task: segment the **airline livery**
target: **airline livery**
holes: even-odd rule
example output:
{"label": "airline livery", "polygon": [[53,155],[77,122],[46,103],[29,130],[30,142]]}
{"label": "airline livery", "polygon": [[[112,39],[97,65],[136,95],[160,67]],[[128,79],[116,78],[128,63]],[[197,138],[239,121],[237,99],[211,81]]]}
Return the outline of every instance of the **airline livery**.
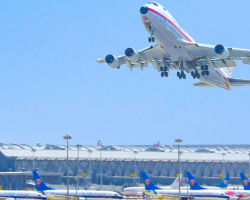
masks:
{"label": "airline livery", "polygon": [[48,198],[43,195],[37,192],[29,191],[10,190],[10,191],[1,190],[0,193],[0,197],[3,198],[1,197],[8,199],[41,199],[39,200],[44,199],[44,200]]}
{"label": "airline livery", "polygon": [[161,5],[155,2],[150,2],[140,7],[140,13],[142,22],[145,28],[150,35],[148,39],[149,42],[155,42],[157,39],[157,44],[142,50],[138,51],[130,47],[125,50],[125,55],[117,57],[111,54],[107,55],[104,60],[98,58],[96,62],[103,63],[107,63],[110,67],[119,69],[121,65],[126,64],[131,69],[139,67],[142,71],[144,67],[148,67],[148,63],[152,63],[153,67],[159,71],[162,77],[168,77],[170,70],[178,70],[177,75],[179,79],[186,79],[186,73],[190,73],[194,79],[198,79],[202,82],[195,83],[194,86],[205,87],[213,87],[215,86],[230,90],[235,86],[250,86],[250,80],[239,79],[231,78],[232,70],[236,65],[235,60],[240,60],[245,64],[250,64],[250,50],[226,47],[221,44],[215,45],[208,45],[195,42],[194,39],[185,32],[169,12]]}
{"label": "airline livery", "polygon": [[[109,191],[98,191],[82,190],[78,190],[76,194],[76,190],[69,190],[69,196],[74,197],[94,198],[107,198],[122,199],[123,197],[119,194],[115,192]],[[48,187],[46,184],[35,170],[33,171],[33,175],[36,186],[37,191],[41,191],[46,195],[54,195],[67,196],[67,190],[56,190],[53,188]]]}
{"label": "airline livery", "polygon": [[[181,190],[181,196],[188,197],[195,197],[195,199],[229,199],[229,196],[223,192],[218,190]],[[153,181],[152,181],[144,171],[141,172],[146,191],[151,191],[151,194],[159,197],[163,196],[174,197],[178,197],[179,191],[177,190],[165,190],[154,185]]]}
{"label": "airline livery", "polygon": [[[200,185],[198,182],[193,176],[190,172],[186,172],[188,178],[188,182],[190,186],[190,189],[193,190],[208,190],[206,189],[212,190],[210,189],[215,190],[221,190],[223,188],[227,188],[229,183],[230,177],[230,175],[227,175],[222,182],[218,185],[214,187],[209,187],[205,188],[201,186]],[[235,189],[232,187],[230,188],[228,189]]]}
{"label": "airline livery", "polygon": [[[181,180],[183,176],[182,175],[181,173],[180,177],[179,179],[179,176],[177,177],[176,178],[172,184],[171,185],[162,187],[162,189],[166,190],[169,189],[174,189],[178,188],[179,184],[179,181],[181,177]],[[145,190],[145,187],[126,187],[128,188],[124,188],[123,191],[124,193],[128,192],[132,193],[133,192],[137,192],[135,193],[139,192],[143,192],[141,191]]]}

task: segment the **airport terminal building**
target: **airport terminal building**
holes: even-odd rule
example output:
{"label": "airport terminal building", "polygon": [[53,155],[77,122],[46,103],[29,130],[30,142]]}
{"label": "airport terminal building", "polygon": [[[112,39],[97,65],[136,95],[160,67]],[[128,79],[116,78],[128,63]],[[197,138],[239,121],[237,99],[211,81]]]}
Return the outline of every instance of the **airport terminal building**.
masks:
{"label": "airport terminal building", "polygon": [[[85,145],[78,147],[70,145],[68,150],[69,154],[69,172],[71,185],[75,183],[75,176],[79,175],[81,178],[80,183],[86,185],[92,183],[99,184],[102,176],[102,183],[108,185],[125,185],[130,186],[141,183],[140,172],[145,171],[152,177],[155,182],[163,185],[170,184],[179,171],[178,154],[178,150],[177,145],[160,145],[159,143],[154,145],[103,145],[93,146]],[[0,143],[0,185],[8,188],[12,185],[18,185],[16,182],[23,179],[23,183],[19,186],[23,188],[27,180],[32,178],[31,170],[36,169],[43,175],[49,183],[61,184],[66,182],[67,162],[67,147],[64,145],[51,145],[53,144],[41,145],[39,142],[37,145],[15,144],[6,144]],[[219,174],[231,174],[231,184],[240,184],[239,173],[249,174],[250,167],[250,145],[180,145],[181,162],[181,170],[185,177],[185,172],[189,171],[196,176],[199,181],[208,185],[216,183],[220,181]],[[136,173],[136,177],[131,177],[131,173]]]}

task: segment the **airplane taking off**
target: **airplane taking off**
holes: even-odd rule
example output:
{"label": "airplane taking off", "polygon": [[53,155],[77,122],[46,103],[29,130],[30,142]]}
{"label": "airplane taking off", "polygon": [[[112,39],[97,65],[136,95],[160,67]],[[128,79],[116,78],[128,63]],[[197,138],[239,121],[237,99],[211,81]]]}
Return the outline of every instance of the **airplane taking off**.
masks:
{"label": "airplane taking off", "polygon": [[[123,197],[119,194],[115,192],[109,191],[99,191],[81,190],[77,190],[77,193],[76,190],[69,190],[69,196],[75,197],[94,198],[107,198],[122,199]],[[37,191],[41,191],[46,195],[54,195],[67,196],[67,190],[56,190],[53,188],[48,187],[46,184],[35,170],[33,170],[33,176],[35,183]]]}
{"label": "airplane taking off", "polygon": [[215,86],[230,90],[235,86],[250,86],[250,80],[239,79],[231,78],[232,70],[236,65],[235,60],[241,60],[245,64],[250,64],[250,50],[226,47],[221,44],[215,45],[217,46],[197,43],[184,31],[173,17],[163,6],[155,2],[150,2],[140,7],[140,14],[143,25],[150,35],[148,39],[149,42],[155,42],[156,39],[158,43],[140,51],[137,51],[130,47],[125,50],[125,55],[117,57],[111,54],[107,55],[104,60],[98,58],[96,62],[103,63],[107,63],[110,67],[119,69],[121,65],[126,64],[132,70],[133,68],[140,67],[142,71],[144,67],[148,67],[148,63],[152,63],[153,67],[160,72],[162,77],[168,77],[169,73],[169,70],[179,70],[176,75],[181,79],[186,79],[186,75],[185,72],[190,73],[194,79],[198,79],[202,82],[195,83],[194,86],[203,87],[213,87]]}

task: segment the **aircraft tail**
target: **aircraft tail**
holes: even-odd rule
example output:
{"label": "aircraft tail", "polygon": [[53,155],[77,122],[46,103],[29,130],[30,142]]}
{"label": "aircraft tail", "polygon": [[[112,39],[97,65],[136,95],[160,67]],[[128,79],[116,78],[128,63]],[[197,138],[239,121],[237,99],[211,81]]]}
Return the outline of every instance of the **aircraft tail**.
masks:
{"label": "aircraft tail", "polygon": [[145,185],[145,189],[148,190],[153,190],[153,191],[157,189],[162,189],[156,186],[155,185],[153,182],[148,176],[145,171],[143,171],[141,172],[142,176],[144,185]]}
{"label": "aircraft tail", "polygon": [[36,170],[33,170],[33,174],[34,182],[35,182],[37,191],[53,190],[55,189],[53,188],[48,187],[39,175]]}
{"label": "aircraft tail", "polygon": [[180,176],[176,177],[176,178],[172,184],[169,186],[172,187],[174,189],[178,188],[179,186],[179,184],[182,179],[183,175],[181,173]]}
{"label": "aircraft tail", "polygon": [[190,187],[191,190],[199,190],[208,189],[200,186],[200,185],[195,178],[194,178],[190,172],[186,172],[188,179],[188,180]]}
{"label": "aircraft tail", "polygon": [[229,67],[225,68],[225,71],[228,77],[229,78],[233,77],[232,76],[233,67]]}
{"label": "aircraft tail", "polygon": [[250,185],[249,181],[245,175],[245,174],[241,172],[240,174],[243,187],[244,187],[244,190],[250,190]]}
{"label": "aircraft tail", "polygon": [[222,184],[215,186],[218,187],[223,188],[227,188],[230,178],[230,175],[227,175],[221,183]]}

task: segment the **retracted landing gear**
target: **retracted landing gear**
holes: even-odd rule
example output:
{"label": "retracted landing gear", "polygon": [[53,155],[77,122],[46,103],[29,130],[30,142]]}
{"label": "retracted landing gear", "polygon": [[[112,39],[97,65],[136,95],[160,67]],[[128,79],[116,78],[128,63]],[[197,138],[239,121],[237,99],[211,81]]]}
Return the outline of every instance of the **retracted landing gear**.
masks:
{"label": "retracted landing gear", "polygon": [[201,65],[202,75],[203,76],[207,75],[208,76],[209,76],[208,65]]}
{"label": "retracted landing gear", "polygon": [[163,76],[168,77],[168,74],[167,67],[160,67],[161,75],[161,77],[165,77]]}
{"label": "retracted landing gear", "polygon": [[198,71],[194,71],[196,72],[192,71],[191,74],[191,75],[194,79],[197,78],[199,79],[200,77],[200,73],[199,75]]}
{"label": "retracted landing gear", "polygon": [[179,79],[183,79],[181,78],[186,79],[186,75],[183,71],[182,69],[181,72],[177,72],[177,77],[178,75]]}

